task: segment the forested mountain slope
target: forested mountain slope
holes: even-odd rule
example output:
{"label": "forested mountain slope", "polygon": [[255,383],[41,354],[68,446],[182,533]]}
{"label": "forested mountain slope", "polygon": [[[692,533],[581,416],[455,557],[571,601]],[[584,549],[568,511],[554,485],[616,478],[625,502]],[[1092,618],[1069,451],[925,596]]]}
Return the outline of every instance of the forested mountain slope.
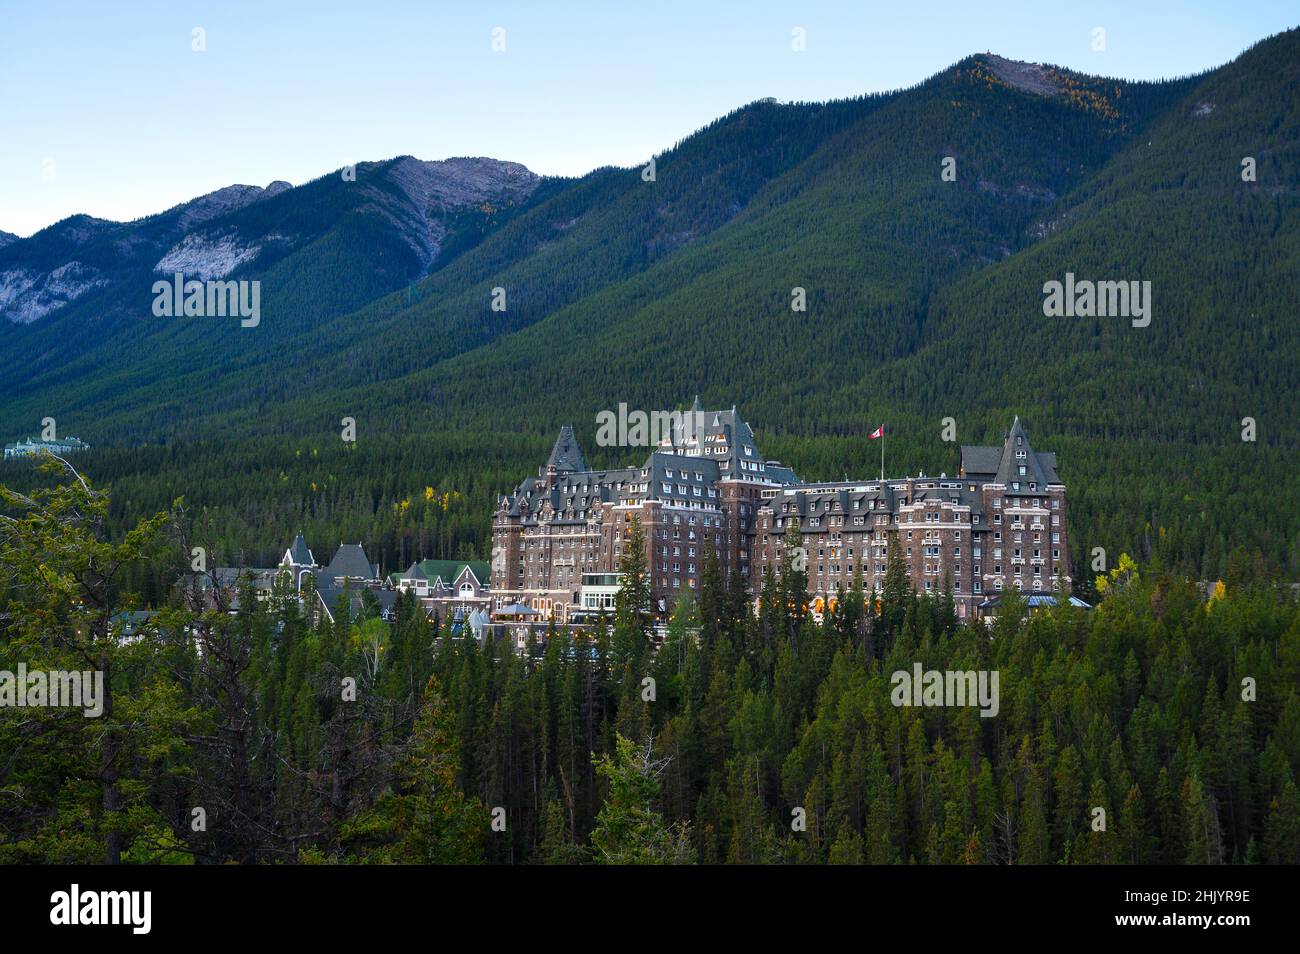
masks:
{"label": "forested mountain slope", "polygon": [[[114,497],[123,514],[164,504],[179,492],[208,508],[214,537],[266,558],[300,525],[373,541],[385,567],[419,556],[450,556],[459,543],[482,549],[493,498],[537,465],[560,423],[574,423],[593,463],[629,457],[594,447],[595,412],[622,403],[649,409],[680,406],[698,392],[706,405],[740,405],[765,450],[813,479],[874,472],[878,462],[864,435],[887,420],[891,472],[956,470],[956,444],[995,440],[1019,413],[1038,447],[1057,451],[1071,495],[1076,566],[1093,546],[1154,552],[1207,577],[1222,572],[1233,547],[1255,548],[1272,564],[1300,574],[1300,516],[1295,511],[1300,422],[1296,398],[1300,32],[1288,31],[1201,77],[1137,84],[974,55],[909,90],[828,104],[751,103],[656,157],[653,182],[638,169],[601,169],[576,180],[543,180],[526,196],[449,213],[438,254],[423,257],[397,247],[403,233],[349,207],[337,175],[231,212],[268,233],[292,219],[276,205],[314,186],[320,199],[294,213],[321,226],[321,238],[232,276],[262,276],[264,321],[258,329],[175,324],[140,331],[140,319],[95,311],[93,294],[32,324],[0,326],[0,358],[17,370],[0,410],[21,431],[48,414],[98,446],[91,469],[129,491]],[[1070,272],[1082,279],[1151,281],[1152,320],[1044,317],[1043,285]],[[424,486],[461,491],[458,513],[420,507]],[[362,440],[345,446],[337,435],[341,417],[356,417]],[[1241,418],[1257,420],[1258,441],[1241,441]],[[956,420],[957,443],[940,439],[943,417]],[[505,289],[506,311],[491,310],[493,288]],[[805,290],[807,311],[791,310],[793,289]],[[1254,181],[1242,181],[1243,158],[1255,159]],[[4,262],[33,237],[0,249]],[[956,180],[940,175],[950,156]]]}
{"label": "forested mountain slope", "polygon": [[[352,178],[339,171],[297,188],[276,182],[265,190],[236,185],[134,223],[113,223],[78,215],[0,249],[0,353],[10,368],[4,413],[20,420],[51,415],[103,441],[174,438],[184,431],[183,420],[199,407],[218,410],[230,397],[232,372],[247,366],[276,367],[288,341],[425,274],[440,259],[453,257],[534,195],[539,179],[520,164],[481,159],[456,159],[429,163],[403,156],[383,163],[359,163]],[[259,281],[261,321],[253,329],[226,317],[155,317],[153,283],[179,272],[186,278]],[[107,421],[112,413],[132,421],[128,430],[114,435]]]}
{"label": "forested mountain slope", "polygon": [[[259,279],[263,288],[262,324],[241,331],[218,321],[141,320],[151,298],[131,314],[137,331],[77,352],[69,344],[47,363],[58,373],[43,377],[28,371],[26,416],[52,403],[93,414],[103,439],[170,439],[203,434],[226,437],[258,428],[262,401],[279,403],[331,391],[337,386],[399,376],[515,330],[644,267],[735,216],[756,189],[809,153],[838,127],[876,108],[884,98],[872,97],[836,103],[793,106],[756,123],[756,106],[738,110],[657,158],[658,182],[644,184],[639,171],[600,169],[579,180],[548,180],[504,214],[487,204],[464,206],[446,216],[448,237],[424,282],[408,287],[422,273],[411,259],[409,229],[397,229],[335,174],[295,191],[294,213],[331,228],[296,254],[262,268],[260,260],[229,275]],[[4,351],[46,353],[83,314],[69,308],[60,321],[27,335],[26,329],[2,328]],[[69,382],[69,369],[114,366],[127,386],[111,395],[88,393],[81,382]],[[391,167],[413,159],[359,167],[357,182],[393,192]],[[507,312],[492,312],[489,293],[497,285],[507,288]],[[260,212],[255,230],[298,233]],[[309,430],[314,421],[276,421],[272,429]],[[324,375],[329,383],[305,391],[301,383]],[[249,414],[236,422],[241,405]]]}

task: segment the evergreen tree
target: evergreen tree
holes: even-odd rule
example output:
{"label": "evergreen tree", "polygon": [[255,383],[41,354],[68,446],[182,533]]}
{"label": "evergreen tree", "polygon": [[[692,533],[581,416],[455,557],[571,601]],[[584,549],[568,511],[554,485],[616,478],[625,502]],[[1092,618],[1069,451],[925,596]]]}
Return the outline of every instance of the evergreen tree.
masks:
{"label": "evergreen tree", "polygon": [[648,742],[642,747],[619,735],[614,756],[602,755],[596,759],[596,770],[609,786],[609,793],[598,815],[591,839],[597,862],[604,864],[686,864],[694,861],[689,829],[686,825],[667,826],[653,804],[659,790],[659,779],[665,767],[665,760],[655,757],[652,743]]}

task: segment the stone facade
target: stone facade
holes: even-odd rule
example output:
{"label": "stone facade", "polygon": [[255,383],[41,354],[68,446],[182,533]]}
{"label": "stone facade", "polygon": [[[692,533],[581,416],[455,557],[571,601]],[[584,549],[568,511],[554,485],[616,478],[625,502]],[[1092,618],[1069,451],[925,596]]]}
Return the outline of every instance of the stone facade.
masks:
{"label": "stone facade", "polygon": [[825,602],[850,585],[859,566],[868,589],[883,584],[889,546],[897,546],[917,591],[938,594],[951,585],[959,616],[973,618],[981,601],[1012,585],[1028,593],[1051,591],[1058,574],[1069,584],[1065,488],[1056,473],[1055,454],[1034,452],[1018,418],[999,447],[963,446],[959,475],[803,484],[787,466],[760,457],[751,430],[734,410],[705,412],[696,401],[693,427],[676,428],[652,449],[643,466],[597,472],[587,468],[571,427],[564,427],[547,464],[502,500],[493,518],[493,608],[520,603],[564,623],[590,619],[595,606],[608,605],[609,575],[617,571],[634,516],[642,523],[654,610],[666,615],[683,589],[699,588],[707,546],[716,549],[723,575],[739,572],[757,592],[766,566],[777,567],[788,526],[793,522],[802,536],[811,599]]}

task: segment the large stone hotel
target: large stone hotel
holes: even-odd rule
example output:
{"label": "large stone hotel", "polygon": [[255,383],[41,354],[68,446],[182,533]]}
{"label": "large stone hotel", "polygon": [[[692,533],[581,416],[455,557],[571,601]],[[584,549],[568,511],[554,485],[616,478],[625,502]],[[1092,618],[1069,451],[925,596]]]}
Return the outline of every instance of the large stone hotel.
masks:
{"label": "large stone hotel", "polygon": [[765,568],[779,566],[784,538],[792,522],[802,535],[811,600],[829,600],[841,586],[847,591],[859,566],[867,589],[883,585],[889,546],[897,546],[917,591],[938,593],[950,584],[959,616],[970,619],[1004,588],[1017,587],[1028,595],[1051,593],[1057,574],[1069,583],[1065,489],[1057,473],[1055,453],[1035,451],[1017,417],[1000,446],[962,446],[959,474],[804,484],[788,466],[762,458],[751,430],[735,410],[704,411],[697,400],[691,413],[678,415],[641,466],[594,472],[587,466],[571,426],[563,427],[546,464],[501,500],[493,519],[492,587],[495,608],[519,604],[559,622],[580,622],[612,608],[621,553],[635,516],[642,522],[654,609],[667,614],[683,589],[700,586],[707,544],[715,547],[723,574],[741,573],[757,593]]}

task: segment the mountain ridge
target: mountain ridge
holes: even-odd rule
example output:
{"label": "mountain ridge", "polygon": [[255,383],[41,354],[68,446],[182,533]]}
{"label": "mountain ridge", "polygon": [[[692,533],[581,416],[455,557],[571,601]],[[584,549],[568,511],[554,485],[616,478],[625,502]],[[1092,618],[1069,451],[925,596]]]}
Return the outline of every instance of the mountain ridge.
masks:
{"label": "mountain ridge", "polygon": [[[1295,516],[1246,532],[1226,503],[1189,475],[1197,471],[1230,482],[1253,514],[1278,490],[1300,492],[1286,456],[1300,449],[1296,329],[1286,319],[1300,304],[1286,270],[1299,258],[1300,107],[1294,94],[1300,32],[1265,39],[1225,67],[1177,80],[1128,82],[975,54],[905,90],[815,104],[748,103],[655,155],[655,179],[612,166],[570,180],[496,169],[499,199],[478,204],[469,180],[450,214],[427,216],[438,200],[435,170],[409,156],[356,166],[359,189],[347,190],[338,171],[228,214],[251,234],[290,237],[226,272],[262,281],[264,321],[252,332],[199,322],[154,322],[99,288],[28,326],[0,322],[0,358],[15,369],[0,414],[27,423],[56,412],[62,424],[97,444],[265,448],[264,439],[327,441],[343,416],[393,440],[418,433],[428,478],[474,454],[488,474],[515,473],[569,421],[590,448],[594,414],[605,407],[677,407],[687,394],[741,407],[776,455],[810,478],[840,477],[870,456],[864,434],[888,418],[899,464],[932,467],[950,449],[935,444],[935,420],[958,418],[962,440],[985,440],[1018,413],[1061,457],[1082,529],[1074,546],[1101,535],[1110,546],[1152,547],[1153,527],[1170,531],[1170,551],[1212,574],[1232,542],[1249,538],[1276,560],[1300,563]],[[1041,288],[1069,271],[1082,277],[1153,280],[1156,318],[1145,332],[1122,321],[1045,319]],[[261,490],[290,511],[319,505],[284,463],[293,491]],[[392,491],[394,461],[365,458],[376,502]],[[44,241],[99,240],[104,226],[84,218]],[[1261,421],[1259,443],[1244,450],[1237,433],[1245,415]],[[1126,506],[1109,486],[1117,479],[1142,488],[1140,500]],[[1242,156],[1257,158],[1257,182],[1241,180]],[[791,309],[793,289],[804,288],[807,311]],[[593,448],[592,461],[618,460],[616,450]],[[505,311],[492,309],[495,288],[504,289]]]}
{"label": "mountain ridge", "polygon": [[[132,272],[147,266],[154,272],[185,271],[200,279],[221,278],[271,252],[271,260],[321,236],[309,227],[297,230],[258,229],[242,235],[240,215],[255,205],[290,196],[295,189],[287,182],[277,179],[265,187],[237,184],[224,187],[131,222],[115,222],[80,214],[67,217],[29,237],[0,243],[0,318],[26,325],[71,305],[87,293],[113,284],[113,273]],[[436,256],[447,233],[443,219],[449,211],[489,200],[517,202],[529,195],[540,178],[518,163],[475,158],[423,161],[406,156],[374,163],[361,163],[362,183],[353,205],[356,210],[381,213],[416,261],[413,271],[420,274]],[[329,179],[328,174],[300,187],[310,190]]]}

